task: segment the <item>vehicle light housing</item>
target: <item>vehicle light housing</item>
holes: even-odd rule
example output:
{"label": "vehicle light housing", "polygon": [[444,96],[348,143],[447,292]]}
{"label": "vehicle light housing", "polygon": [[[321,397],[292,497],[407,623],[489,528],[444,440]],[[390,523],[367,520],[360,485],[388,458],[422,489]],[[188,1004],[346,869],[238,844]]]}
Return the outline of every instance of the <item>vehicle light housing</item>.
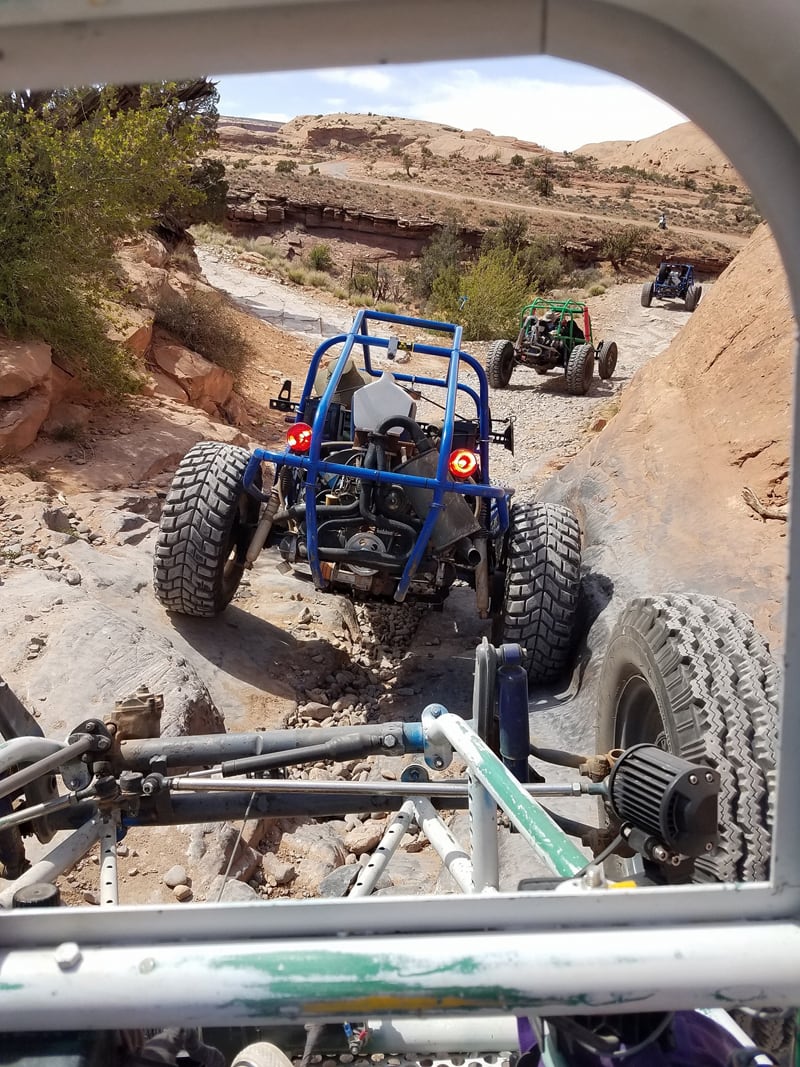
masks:
{"label": "vehicle light housing", "polygon": [[472,451],[468,449],[457,449],[451,453],[449,461],[449,471],[454,478],[463,479],[469,478],[476,474],[479,465],[478,456]]}
{"label": "vehicle light housing", "polygon": [[287,444],[290,451],[296,453],[304,453],[308,452],[311,446],[312,436],[312,427],[305,423],[295,423],[287,430]]}

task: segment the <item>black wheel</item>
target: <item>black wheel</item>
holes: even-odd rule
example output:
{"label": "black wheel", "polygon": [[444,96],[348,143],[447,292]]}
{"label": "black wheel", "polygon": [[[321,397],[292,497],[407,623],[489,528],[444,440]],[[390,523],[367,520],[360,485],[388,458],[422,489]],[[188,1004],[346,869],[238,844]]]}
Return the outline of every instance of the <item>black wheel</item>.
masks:
{"label": "black wheel", "polygon": [[508,386],[514,366],[514,344],[508,340],[502,339],[493,342],[488,352],[486,365],[488,382],[491,387],[497,389],[502,389]]}
{"label": "black wheel", "polygon": [[598,752],[653,742],[689,760],[707,763],[720,772],[720,842],[716,852],[680,867],[680,880],[698,882],[766,879],[769,870],[780,672],[751,621],[730,602],[703,595],[669,595],[634,600],[625,608],[612,633],[601,674],[598,719]]}
{"label": "black wheel", "polygon": [[581,344],[574,347],[567,360],[565,375],[567,388],[571,395],[586,395],[590,388],[594,370],[595,353],[591,344]]}
{"label": "black wheel", "polygon": [[562,506],[531,501],[517,501],[512,505],[506,543],[506,574],[502,606],[495,619],[493,638],[495,644],[506,642],[520,644],[526,651],[526,664],[530,680],[537,683],[558,677],[566,667],[570,652],[579,591],[581,542],[579,525],[573,513]]}
{"label": "black wheel", "polygon": [[204,442],[196,445],[187,453],[176,470],[162,513],[154,557],[154,587],[157,598],[168,610],[191,616],[210,617],[222,611],[233,598],[243,573],[246,553],[258,521],[259,504],[242,490],[242,478],[251,454],[242,448],[214,442]]}
{"label": "black wheel", "polygon": [[654,291],[654,282],[650,281],[651,282],[645,282],[642,288],[641,295],[641,303],[643,307],[650,307],[652,302]]}
{"label": "black wheel", "polygon": [[609,342],[603,341],[598,348],[597,353],[599,377],[603,380],[607,380],[611,379],[617,364],[618,352],[616,343],[612,341]]}
{"label": "black wheel", "polygon": [[687,291],[685,302],[685,307],[688,312],[693,312],[699,303],[702,292],[702,285],[691,285]]}

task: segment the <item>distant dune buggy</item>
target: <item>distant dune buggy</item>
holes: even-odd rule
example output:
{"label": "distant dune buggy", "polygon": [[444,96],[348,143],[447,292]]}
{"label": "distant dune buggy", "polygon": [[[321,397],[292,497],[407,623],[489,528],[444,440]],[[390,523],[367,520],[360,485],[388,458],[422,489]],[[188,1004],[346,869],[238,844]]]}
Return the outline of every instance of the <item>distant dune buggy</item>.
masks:
{"label": "distant dune buggy", "polygon": [[588,306],[583,303],[571,300],[558,301],[539,298],[523,308],[520,317],[520,330],[515,342],[505,339],[495,341],[490,348],[487,360],[487,377],[492,388],[500,389],[508,387],[515,364],[531,366],[538,374],[545,375],[553,368],[563,368],[568,391],[575,396],[588,394],[597,360],[600,379],[610,379],[616,367],[618,355],[617,344],[612,341],[600,341],[595,348]]}
{"label": "distant dune buggy", "polygon": [[686,263],[661,262],[655,280],[644,283],[641,295],[641,305],[649,308],[653,299],[684,299],[687,312],[693,312],[699,303],[702,293],[702,285],[694,283],[693,265]]}
{"label": "distant dune buggy", "polygon": [[[311,576],[317,588],[404,601],[408,596],[440,604],[458,579],[475,589],[479,617],[493,619],[493,640],[519,643],[526,649],[529,677],[539,682],[559,675],[569,655],[579,587],[580,533],[576,518],[564,507],[531,501],[511,502],[512,490],[493,485],[489,478],[489,443],[501,443],[513,450],[513,424],[493,433],[486,375],[477,360],[461,350],[460,326],[363,310],[358,312],[350,332],[324,341],[315,352],[298,402],[292,401],[289,381],[270,406],[290,414],[285,450],[256,449],[252,454],[231,445],[207,442],[194,446],[178,466],[162,515],[154,562],[155,595],[168,610],[188,615],[213,617],[230,603],[243,575],[265,545],[277,545],[286,564]],[[444,360],[444,374],[437,378],[389,371],[399,348]],[[369,334],[371,323],[403,325],[444,334],[447,346]],[[444,416],[433,423],[416,417],[416,401],[437,406]],[[325,369],[322,356],[335,346],[342,346],[339,356]],[[478,380],[475,387],[459,379],[466,369]],[[387,358],[380,368],[372,362],[381,351]]]}

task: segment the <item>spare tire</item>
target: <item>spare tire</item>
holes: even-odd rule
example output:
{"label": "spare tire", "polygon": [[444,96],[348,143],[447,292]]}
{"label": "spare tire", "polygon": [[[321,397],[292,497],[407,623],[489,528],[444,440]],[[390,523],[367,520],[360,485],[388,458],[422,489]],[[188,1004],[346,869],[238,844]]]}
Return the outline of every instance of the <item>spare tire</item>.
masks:
{"label": "spare tire", "polygon": [[613,631],[601,672],[598,717],[598,752],[645,743],[656,743],[680,756],[715,768],[721,776],[719,842],[716,852],[684,864],[679,870],[680,880],[696,882],[763,880],[769,876],[777,733],[779,714],[780,673],[766,642],[747,617],[731,603],[710,596],[679,594],[635,599],[625,607]]}

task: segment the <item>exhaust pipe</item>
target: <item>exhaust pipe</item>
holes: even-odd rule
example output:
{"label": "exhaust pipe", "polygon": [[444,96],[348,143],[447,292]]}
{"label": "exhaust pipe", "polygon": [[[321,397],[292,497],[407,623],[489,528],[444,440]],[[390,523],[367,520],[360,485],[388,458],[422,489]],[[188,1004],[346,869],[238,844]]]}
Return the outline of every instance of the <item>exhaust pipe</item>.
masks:
{"label": "exhaust pipe", "polygon": [[251,569],[254,562],[262,550],[270,533],[280,502],[277,488],[273,485],[264,512],[256,528],[246,554],[245,567]]}
{"label": "exhaust pipe", "polygon": [[481,552],[473,541],[469,538],[465,537],[454,546],[453,553],[454,559],[460,563],[471,568],[477,567],[483,557]]}

